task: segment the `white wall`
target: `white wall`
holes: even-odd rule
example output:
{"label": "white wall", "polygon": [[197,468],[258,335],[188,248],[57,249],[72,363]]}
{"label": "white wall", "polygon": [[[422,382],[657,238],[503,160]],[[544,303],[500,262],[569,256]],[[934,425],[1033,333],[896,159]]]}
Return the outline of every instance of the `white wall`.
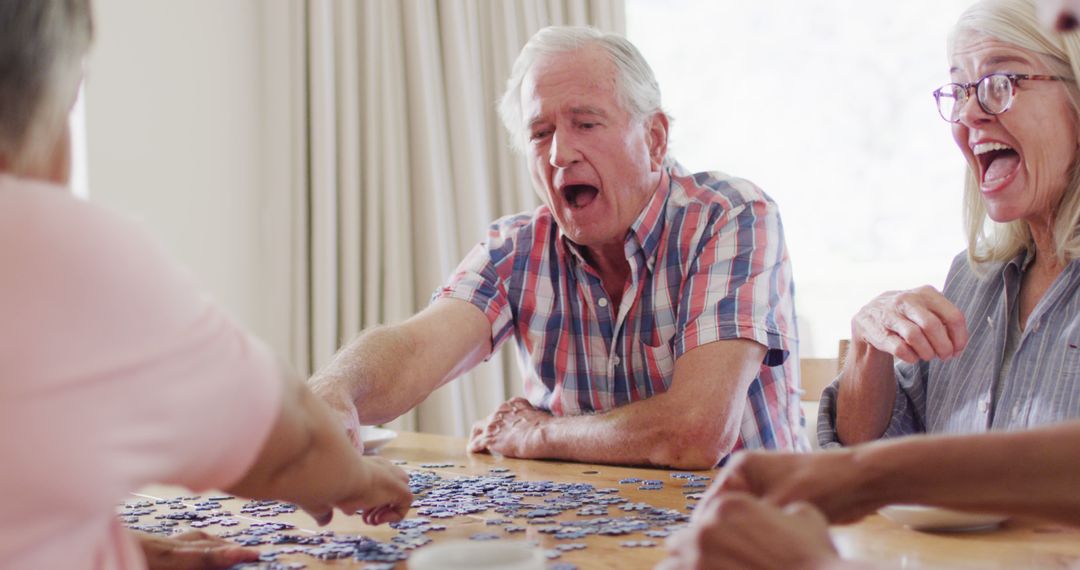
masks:
{"label": "white wall", "polygon": [[142,219],[168,250],[190,268],[198,281],[242,323],[252,328],[284,356],[289,342],[287,292],[276,281],[283,276],[275,259],[288,260],[289,252],[266,251],[263,238],[275,218],[274,189],[281,145],[264,142],[285,132],[289,116],[273,107],[281,101],[265,95],[278,79],[274,62],[266,61],[264,45],[267,6],[281,4],[247,0],[95,0],[96,38],[87,67],[86,108],[89,199],[122,209]]}

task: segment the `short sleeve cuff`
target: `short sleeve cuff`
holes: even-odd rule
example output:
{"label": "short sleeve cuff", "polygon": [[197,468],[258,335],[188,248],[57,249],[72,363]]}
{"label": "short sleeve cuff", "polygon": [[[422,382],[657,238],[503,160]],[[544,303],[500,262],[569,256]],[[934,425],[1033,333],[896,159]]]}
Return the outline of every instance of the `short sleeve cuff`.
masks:
{"label": "short sleeve cuff", "polygon": [[724,340],[744,339],[754,341],[765,347],[767,351],[763,363],[767,366],[773,367],[782,365],[790,355],[790,347],[794,339],[779,331],[769,329],[756,323],[748,322],[711,327],[701,326],[697,324],[691,324],[676,340],[674,344],[675,357],[677,358],[694,348],[713,342]]}

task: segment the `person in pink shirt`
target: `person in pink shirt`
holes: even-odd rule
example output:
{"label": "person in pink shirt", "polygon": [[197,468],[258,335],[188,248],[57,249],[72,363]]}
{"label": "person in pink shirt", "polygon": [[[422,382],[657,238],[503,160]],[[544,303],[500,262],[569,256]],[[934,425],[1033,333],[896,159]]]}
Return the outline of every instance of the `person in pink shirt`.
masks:
{"label": "person in pink shirt", "polygon": [[[146,567],[147,561],[132,533],[120,526],[114,508],[133,491],[150,483],[183,485],[195,490],[220,489],[245,497],[279,499],[296,503],[325,525],[335,508],[350,514],[362,510],[369,525],[402,519],[413,501],[404,472],[384,461],[358,455],[326,407],[298,379],[276,364],[271,353],[198,292],[188,275],[172,262],[143,229],[121,215],[76,199],[65,189],[69,175],[67,116],[81,78],[81,63],[92,36],[88,0],[0,0],[0,434],[0,567],[35,569],[126,569]],[[143,548],[159,565],[225,567],[257,556],[258,552],[220,544],[202,535],[188,535],[185,540],[143,537]],[[202,555],[184,557],[184,543],[198,547]]]}

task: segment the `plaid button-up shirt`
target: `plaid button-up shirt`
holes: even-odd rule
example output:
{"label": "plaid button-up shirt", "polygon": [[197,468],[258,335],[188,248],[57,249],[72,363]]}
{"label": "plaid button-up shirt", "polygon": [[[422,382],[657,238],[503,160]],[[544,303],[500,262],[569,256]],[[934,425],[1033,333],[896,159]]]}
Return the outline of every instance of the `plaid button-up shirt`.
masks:
{"label": "plaid button-up shirt", "polygon": [[[563,235],[548,207],[500,219],[491,225],[486,240],[476,246],[434,297],[466,300],[482,310],[491,322],[493,351],[512,336],[516,339],[526,395],[533,405],[559,416],[602,412],[667,391],[672,382],[675,360],[693,348],[724,339],[752,339],[768,349],[758,375],[750,385],[736,448],[807,449],[799,404],[796,327],[790,263],[777,205],[749,181],[714,173],[686,174],[670,169],[628,232],[623,249],[632,271],[619,306],[610,304],[598,273],[586,263],[582,249]],[[714,381],[707,377],[689,381]]]}

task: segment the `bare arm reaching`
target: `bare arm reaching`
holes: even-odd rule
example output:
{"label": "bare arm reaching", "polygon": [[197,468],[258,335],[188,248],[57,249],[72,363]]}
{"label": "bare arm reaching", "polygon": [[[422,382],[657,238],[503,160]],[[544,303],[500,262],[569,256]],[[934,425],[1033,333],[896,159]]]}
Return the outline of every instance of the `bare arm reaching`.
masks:
{"label": "bare arm reaching", "polygon": [[724,470],[703,504],[729,490],[748,492],[780,505],[804,500],[815,504],[834,522],[854,521],[889,503],[919,503],[959,509],[1034,516],[1080,525],[1080,499],[1074,491],[1080,483],[1076,465],[1080,465],[1080,420],[1028,431],[955,436],[917,436],[856,446],[852,448],[807,455],[747,453],[737,455]]}
{"label": "bare arm reaching", "polygon": [[358,430],[361,424],[376,424],[392,420],[416,406],[433,391],[444,383],[467,371],[483,360],[491,351],[491,327],[482,311],[467,302],[454,299],[440,299],[400,325],[378,327],[366,331],[340,351],[328,366],[312,377],[310,384],[313,391],[333,409],[353,445],[360,449]]}

